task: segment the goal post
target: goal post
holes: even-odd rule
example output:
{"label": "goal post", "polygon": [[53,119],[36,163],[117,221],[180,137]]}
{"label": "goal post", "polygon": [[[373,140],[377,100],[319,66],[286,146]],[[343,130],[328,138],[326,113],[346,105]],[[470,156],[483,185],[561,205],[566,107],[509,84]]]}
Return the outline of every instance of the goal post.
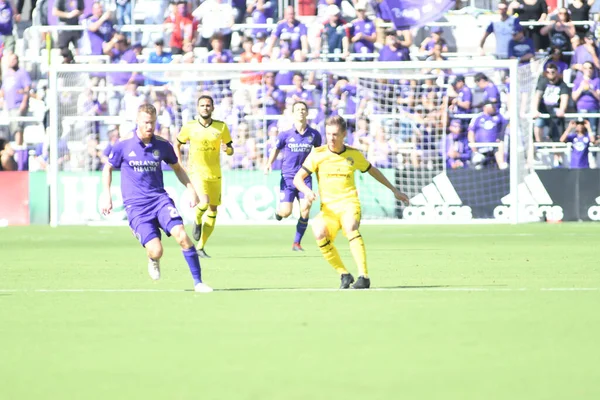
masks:
{"label": "goal post", "polygon": [[[278,200],[278,172],[265,177],[262,168],[276,132],[291,127],[289,107],[295,97],[288,95],[296,89],[291,85],[280,85],[279,113],[272,113],[274,105],[260,98],[267,91],[264,76],[269,73],[291,76],[299,71],[310,104],[309,122],[323,133],[324,117],[333,113],[344,116],[350,122],[349,143],[361,149],[372,164],[378,166],[390,181],[408,193],[414,204],[406,208],[397,203],[388,190],[366,175],[357,174],[356,180],[363,207],[363,219],[385,222],[442,223],[462,223],[481,222],[518,223],[532,220],[532,212],[525,207],[538,205],[529,193],[521,195],[524,179],[529,173],[526,156],[531,144],[531,120],[528,108],[537,77],[537,63],[520,67],[516,60],[473,59],[429,62],[366,62],[350,63],[316,62],[303,63],[275,62],[259,64],[53,64],[49,68],[50,216],[51,225],[117,222],[114,216],[107,219],[97,212],[97,199],[100,189],[100,171],[93,159],[99,154],[93,152],[107,145],[111,129],[120,125],[121,133],[134,127],[130,105],[140,101],[158,102],[164,120],[158,121],[173,141],[180,125],[193,117],[195,98],[204,93],[216,96],[216,119],[223,119],[231,128],[234,145],[241,149],[234,161],[223,155],[223,211],[219,216],[224,222],[237,223],[248,221],[259,223],[271,220]],[[510,122],[506,133],[508,170],[500,170],[495,166],[481,168],[473,166],[454,170],[447,167],[447,154],[439,148],[448,131],[448,122],[454,118],[462,118],[465,129],[471,115],[453,115],[449,102],[452,91],[450,81],[454,75],[462,75],[471,87],[475,74],[484,72],[502,91],[503,106],[500,111]],[[108,85],[106,75],[133,72],[166,84],[166,90],[140,85],[136,95],[143,99],[124,99],[131,88]],[[168,189],[179,200],[183,194],[180,185],[167,183]],[[474,87],[474,97],[483,95]],[[190,215],[189,210],[182,210],[183,216]]]}

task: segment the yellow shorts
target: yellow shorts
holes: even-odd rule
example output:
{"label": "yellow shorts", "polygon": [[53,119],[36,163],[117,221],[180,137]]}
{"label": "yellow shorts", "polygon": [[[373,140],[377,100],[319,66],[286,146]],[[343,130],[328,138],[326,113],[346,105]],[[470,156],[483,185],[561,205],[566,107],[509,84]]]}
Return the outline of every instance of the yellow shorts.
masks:
{"label": "yellow shorts", "polygon": [[361,211],[360,204],[354,203],[347,203],[333,207],[322,206],[320,211],[315,218],[316,221],[321,220],[327,229],[329,238],[333,241],[337,235],[338,231],[342,228],[342,221],[351,219],[352,218],[360,223],[361,215]]}
{"label": "yellow shorts", "polygon": [[192,183],[198,195],[202,195],[203,194],[208,196],[210,205],[215,205],[217,206],[221,204],[221,179],[210,179],[212,180],[203,179],[201,175],[191,174],[189,176]]}

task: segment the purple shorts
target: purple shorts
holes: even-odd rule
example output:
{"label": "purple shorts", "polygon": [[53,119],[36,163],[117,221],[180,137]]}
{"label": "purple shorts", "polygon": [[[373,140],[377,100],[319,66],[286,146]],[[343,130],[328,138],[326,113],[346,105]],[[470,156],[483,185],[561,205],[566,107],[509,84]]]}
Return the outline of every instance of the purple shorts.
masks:
{"label": "purple shorts", "polygon": [[[280,202],[285,202],[292,203],[296,198],[300,199],[304,199],[304,194],[295,187],[293,183],[293,178],[286,178],[282,177],[280,183]],[[304,181],[308,187],[312,189],[312,179],[309,175]]]}
{"label": "purple shorts", "polygon": [[174,204],[173,200],[167,197],[156,204],[148,207],[142,207],[128,206],[126,209],[130,227],[134,235],[143,246],[151,240],[155,238],[161,239],[160,228],[165,232],[167,236],[170,236],[170,232],[176,225],[183,225],[183,221],[177,209]]}

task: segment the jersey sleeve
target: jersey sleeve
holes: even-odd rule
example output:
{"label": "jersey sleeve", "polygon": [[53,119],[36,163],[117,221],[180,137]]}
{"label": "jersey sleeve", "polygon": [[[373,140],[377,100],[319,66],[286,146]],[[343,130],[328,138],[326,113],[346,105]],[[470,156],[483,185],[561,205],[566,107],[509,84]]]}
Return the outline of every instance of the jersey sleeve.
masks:
{"label": "jersey sleeve", "polygon": [[108,163],[113,167],[119,170],[123,161],[123,157],[122,142],[117,142],[112,148],[108,157]]}
{"label": "jersey sleeve", "polygon": [[228,145],[233,142],[232,141],[231,134],[227,125],[224,122],[223,127],[221,138],[222,143]]}
{"label": "jersey sleeve", "polygon": [[190,129],[188,128],[188,124],[184,124],[179,133],[177,137],[177,141],[183,144],[187,143],[190,139]]}
{"label": "jersey sleeve", "polygon": [[487,28],[486,31],[489,35],[490,34],[494,32],[493,22],[490,22],[490,23]]}
{"label": "jersey sleeve", "polygon": [[285,132],[280,132],[277,137],[276,139],[275,146],[278,150],[282,150],[285,146],[286,136]]}
{"label": "jersey sleeve", "polygon": [[163,157],[163,161],[168,164],[172,165],[178,163],[178,159],[176,155],[173,147],[169,142],[165,142],[165,151]]}
{"label": "jersey sleeve", "polygon": [[310,174],[318,171],[318,161],[316,153],[314,149],[313,148],[305,160],[302,166],[304,170],[308,172]]}
{"label": "jersey sleeve", "polygon": [[322,138],[319,132],[315,132],[313,144],[314,147],[320,147],[322,144]]}
{"label": "jersey sleeve", "polygon": [[354,158],[354,163],[353,165],[355,169],[360,171],[363,173],[367,172],[371,167],[370,163],[361,152],[357,151],[356,152]]}

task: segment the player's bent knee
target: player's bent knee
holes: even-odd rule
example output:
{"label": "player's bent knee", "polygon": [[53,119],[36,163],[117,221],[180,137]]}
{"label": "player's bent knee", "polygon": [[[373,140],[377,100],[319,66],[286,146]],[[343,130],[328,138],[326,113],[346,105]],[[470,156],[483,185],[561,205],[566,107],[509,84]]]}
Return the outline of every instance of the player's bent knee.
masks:
{"label": "player's bent knee", "polygon": [[161,258],[163,254],[163,248],[161,242],[157,239],[153,239],[145,245],[148,257],[154,260],[157,260]]}
{"label": "player's bent knee", "polygon": [[326,237],[328,233],[326,228],[324,224],[320,221],[317,221],[313,222],[312,227],[314,235],[317,240],[320,240]]}

